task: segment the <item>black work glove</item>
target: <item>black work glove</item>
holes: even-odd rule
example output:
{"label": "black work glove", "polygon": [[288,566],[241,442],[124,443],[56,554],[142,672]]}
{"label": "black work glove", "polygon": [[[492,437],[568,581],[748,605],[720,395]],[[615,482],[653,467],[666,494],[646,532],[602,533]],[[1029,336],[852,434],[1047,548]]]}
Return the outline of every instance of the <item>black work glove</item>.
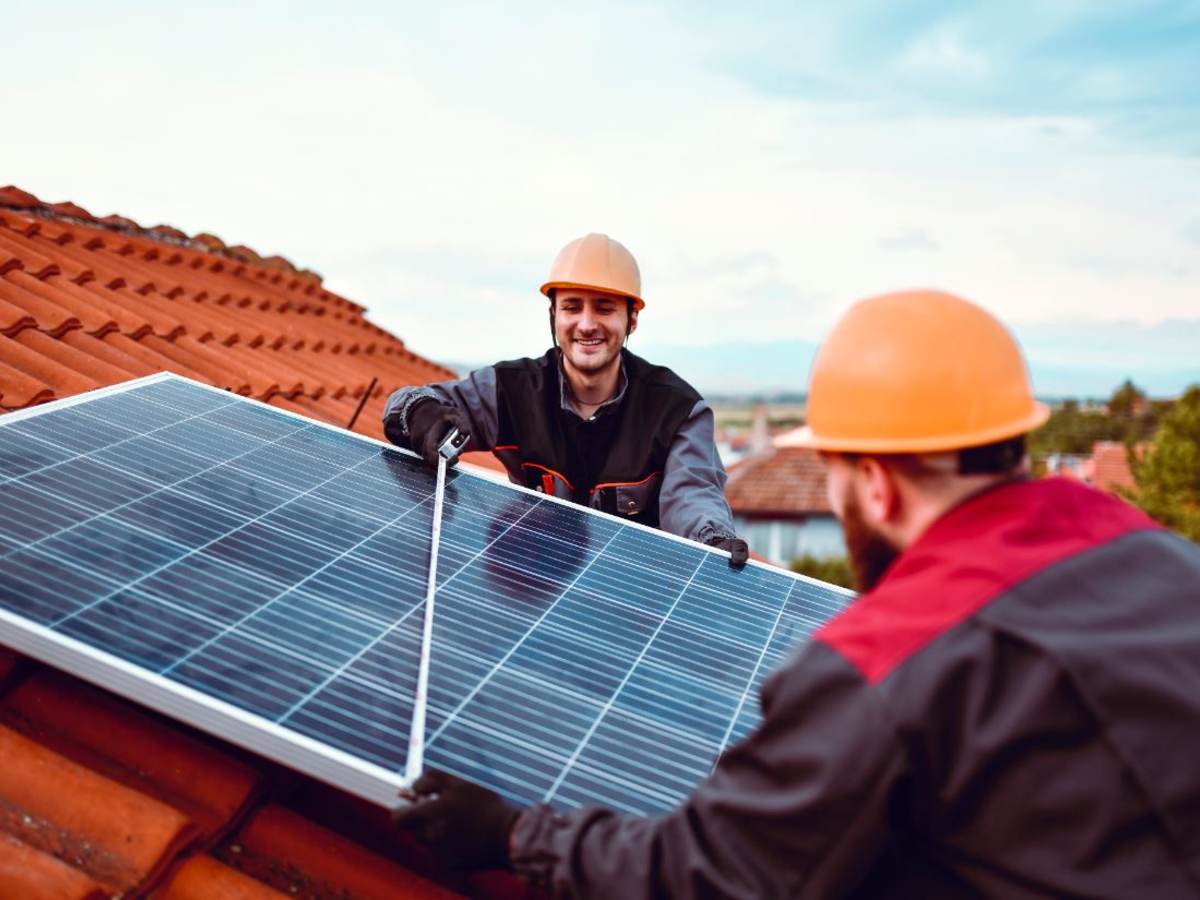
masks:
{"label": "black work glove", "polygon": [[413,831],[447,866],[467,870],[510,868],[509,835],[521,811],[507,802],[497,793],[440,770],[432,769],[423,773],[412,786],[411,793],[416,797],[411,804],[393,809],[392,818],[398,828]]}
{"label": "black work glove", "polygon": [[[410,411],[407,418],[407,432],[410,447],[421,455],[428,466],[436,468],[438,464],[438,449],[452,428],[456,428],[464,435],[469,435],[469,426],[465,417],[458,408],[430,399],[424,399],[417,402]],[[457,462],[457,457],[450,464]]]}
{"label": "black work glove", "polygon": [[729,537],[714,535],[706,541],[707,545],[728,551],[730,555],[730,567],[737,569],[744,567],[749,557],[749,550],[747,542],[739,537]]}

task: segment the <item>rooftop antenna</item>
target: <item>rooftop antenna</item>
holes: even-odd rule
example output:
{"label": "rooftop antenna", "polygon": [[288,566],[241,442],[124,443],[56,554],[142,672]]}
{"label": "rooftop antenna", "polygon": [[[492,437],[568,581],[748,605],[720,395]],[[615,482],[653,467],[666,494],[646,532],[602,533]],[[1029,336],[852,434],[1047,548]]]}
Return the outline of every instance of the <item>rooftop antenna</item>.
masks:
{"label": "rooftop antenna", "polygon": [[347,426],[347,430],[353,430],[355,424],[366,403],[371,396],[377,383],[377,377],[373,377],[367,389],[360,400],[356,409]]}

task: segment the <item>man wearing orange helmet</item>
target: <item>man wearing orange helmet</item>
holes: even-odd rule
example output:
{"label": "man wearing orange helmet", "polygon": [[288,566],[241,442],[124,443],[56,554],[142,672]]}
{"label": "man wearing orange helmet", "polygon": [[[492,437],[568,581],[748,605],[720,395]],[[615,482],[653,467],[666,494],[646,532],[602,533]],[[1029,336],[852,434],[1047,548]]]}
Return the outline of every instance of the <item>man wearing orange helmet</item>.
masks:
{"label": "man wearing orange helmet", "polygon": [[713,413],[698,393],[669,369],[651,364],[623,349],[643,307],[640,273],[634,257],[623,245],[603,234],[589,234],[568,244],[559,254],[541,291],[550,301],[549,315],[554,346],[540,358],[508,361],[477,370],[461,381],[398,390],[389,400],[384,415],[385,432],[393,442],[417,451],[431,465],[436,465],[439,446],[453,427],[470,436],[468,449],[492,450],[505,466],[512,482],[729,551],[731,564],[741,567],[749,556],[746,542],[736,536],[724,491],[725,473],[715,447]]}
{"label": "man wearing orange helmet", "polygon": [[597,809],[514,808],[498,795],[441,772],[428,772],[414,786],[421,800],[395,816],[461,865],[506,865],[557,895],[633,898],[666,896],[1107,897],[1200,897],[1200,547],[1156,525],[1131,506],[1069,480],[1028,478],[1023,440],[1048,414],[1033,398],[1019,349],[1001,324],[979,307],[947,294],[924,292],[873,297],[852,307],[822,346],[812,368],[807,442],[827,458],[831,504],[844,523],[862,594],[763,684],[761,726],[722,755],[714,771],[676,811],[646,820]]}

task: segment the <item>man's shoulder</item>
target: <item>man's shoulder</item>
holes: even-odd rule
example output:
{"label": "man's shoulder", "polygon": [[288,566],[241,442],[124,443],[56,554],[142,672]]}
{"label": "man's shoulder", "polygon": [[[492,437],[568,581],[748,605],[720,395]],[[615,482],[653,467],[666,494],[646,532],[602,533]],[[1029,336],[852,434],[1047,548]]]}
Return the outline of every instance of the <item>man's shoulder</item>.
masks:
{"label": "man's shoulder", "polygon": [[[1094,567],[1106,558],[1096,552],[1128,535],[1160,530],[1134,507],[1058,478],[1008,484],[990,490],[948,512],[892,564],[882,581],[818,631],[815,637],[849,658],[871,682],[878,682],[933,641],[1021,590],[1033,579],[1046,575],[1077,558]],[[1077,568],[1072,578],[1079,580],[1084,576]]]}
{"label": "man's shoulder", "polygon": [[652,363],[626,350],[622,354],[630,381],[635,380],[645,385],[685,397],[693,403],[702,399],[700,393],[670,368]]}

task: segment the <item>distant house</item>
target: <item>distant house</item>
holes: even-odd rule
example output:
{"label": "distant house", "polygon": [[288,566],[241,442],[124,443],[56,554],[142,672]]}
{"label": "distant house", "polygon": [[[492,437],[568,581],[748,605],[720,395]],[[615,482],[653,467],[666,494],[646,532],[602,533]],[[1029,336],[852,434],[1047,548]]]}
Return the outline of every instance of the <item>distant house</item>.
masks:
{"label": "distant house", "polygon": [[731,466],[726,491],[738,532],[748,540],[751,549],[777,564],[786,565],[796,558],[806,554],[821,558],[844,556],[846,552],[842,530],[831,509],[826,494],[826,469],[816,451],[794,445],[794,432],[788,432]]}

